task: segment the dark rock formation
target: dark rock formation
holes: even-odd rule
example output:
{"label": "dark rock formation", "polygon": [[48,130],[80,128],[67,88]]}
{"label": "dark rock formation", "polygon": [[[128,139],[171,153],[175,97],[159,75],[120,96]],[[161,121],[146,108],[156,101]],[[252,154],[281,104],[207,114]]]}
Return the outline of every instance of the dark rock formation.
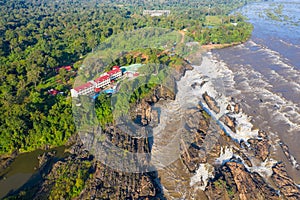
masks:
{"label": "dark rock formation", "polygon": [[279,197],[275,190],[268,186],[260,175],[256,173],[251,173],[247,171],[243,164],[234,161],[230,161],[232,162],[228,162],[219,168],[216,173],[216,178],[210,182],[206,188],[205,192],[209,199],[238,199],[242,200],[255,199],[261,200],[266,199],[279,199]]}
{"label": "dark rock formation", "polygon": [[210,97],[206,91],[202,96],[203,96],[203,98],[210,109],[214,111],[214,112],[218,114],[220,112],[220,108],[217,104],[217,103],[214,98]]}
{"label": "dark rock formation", "polygon": [[235,125],[235,119],[231,117],[226,114],[224,115],[220,118],[220,122],[221,121],[227,126],[234,132],[236,132]]}
{"label": "dark rock formation", "polygon": [[202,81],[201,83],[195,82],[190,86],[194,89],[197,87],[201,87],[206,83],[208,82],[206,81]]}
{"label": "dark rock formation", "polygon": [[7,156],[3,155],[4,156],[0,156],[0,172],[8,167],[14,160],[18,154],[17,150],[16,152],[15,150],[13,153]]}
{"label": "dark rock formation", "polygon": [[180,145],[181,149],[181,158],[183,162],[186,166],[190,172],[195,172],[198,168],[200,163],[206,163],[208,158],[214,158],[219,157],[221,148],[218,141],[220,134],[223,131],[217,126],[215,121],[211,121],[206,112],[199,106],[198,109],[191,109],[187,111],[187,119],[186,124],[188,129],[190,129],[191,135],[191,141],[181,141]]}
{"label": "dark rock formation", "polygon": [[239,104],[237,102],[234,106],[234,113],[238,114],[239,113],[241,109]]}
{"label": "dark rock formation", "polygon": [[272,169],[273,171],[272,178],[274,182],[280,190],[281,192],[287,199],[292,200],[296,200],[300,199],[300,190],[295,183],[289,176],[286,171],[284,163],[280,162],[279,161]]}
{"label": "dark rock formation", "polygon": [[155,91],[154,96],[155,94],[156,98],[161,99],[167,100],[166,99],[174,100],[176,96],[175,97],[175,93],[176,83],[172,84],[174,85],[169,85],[168,87],[164,86],[158,86]]}
{"label": "dark rock formation", "polygon": [[188,70],[192,70],[194,68],[187,62],[185,62],[181,65],[172,66],[175,68],[175,69],[177,73],[175,76],[175,77],[178,81],[180,78],[180,77],[184,76],[186,71]]}
{"label": "dark rock formation", "polygon": [[271,147],[269,139],[267,135],[264,131],[259,131],[259,139],[249,139],[248,142],[250,145],[255,154],[256,158],[257,157],[263,161],[265,161],[268,157],[270,153],[270,147]]}
{"label": "dark rock formation", "polygon": [[232,111],[231,106],[229,103],[226,108],[226,110],[231,111]]}
{"label": "dark rock formation", "polygon": [[136,120],[135,120],[137,123],[142,125],[145,126],[149,124],[151,120],[151,115],[152,109],[149,103],[144,100],[142,100],[141,103],[140,103],[135,106],[135,110]]}
{"label": "dark rock formation", "polygon": [[92,177],[87,180],[86,185],[84,189],[79,196],[78,199],[135,199],[154,198],[158,199],[162,198],[162,192],[160,188],[156,183],[157,175],[152,173],[146,173],[142,174],[138,173],[124,173],[115,171],[104,165],[98,162],[96,162],[94,169],[95,171]]}
{"label": "dark rock formation", "polygon": [[45,152],[42,154],[38,156],[39,164],[39,168],[40,168],[45,164],[52,158],[55,156],[56,152],[54,151],[50,152]]}
{"label": "dark rock formation", "polygon": [[[61,194],[60,198],[71,198],[68,195],[69,192],[63,191],[69,187],[74,188],[78,186],[76,184],[82,183],[82,187],[79,194],[75,199],[145,199],[164,199],[157,175],[155,172],[143,173],[127,173],[115,170],[105,165],[93,158],[83,147],[81,143],[76,143],[70,152],[77,153],[55,163],[52,168],[49,174],[46,175],[42,184],[38,186],[35,193],[28,197],[31,199],[42,199],[57,198],[59,194]],[[130,143],[129,140],[134,141],[131,139],[127,138],[120,139],[122,135],[121,131],[110,131],[112,141],[121,148],[126,148],[130,151],[144,151],[149,148],[147,143],[141,143],[138,141]],[[118,140],[112,139],[114,137],[119,138]]]}
{"label": "dark rock formation", "polygon": [[236,148],[233,148],[233,153],[239,155],[243,160],[247,166],[252,167],[252,164],[249,158],[240,150]]}

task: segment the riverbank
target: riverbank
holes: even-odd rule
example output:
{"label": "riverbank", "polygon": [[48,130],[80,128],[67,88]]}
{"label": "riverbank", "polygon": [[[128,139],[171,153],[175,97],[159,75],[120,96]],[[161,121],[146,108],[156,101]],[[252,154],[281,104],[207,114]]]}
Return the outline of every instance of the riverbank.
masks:
{"label": "riverbank", "polygon": [[233,42],[233,43],[217,44],[213,44],[203,45],[201,46],[204,50],[209,51],[215,49],[221,49],[230,47],[235,46],[243,43],[241,42]]}
{"label": "riverbank", "polygon": [[[18,190],[24,186],[28,187],[31,184],[35,184],[42,179],[43,169],[46,166],[43,164],[48,164],[47,168],[48,168],[51,160],[57,160],[66,156],[65,151],[66,147],[62,146],[47,150],[48,151],[42,150],[37,150],[30,152],[25,153],[21,153],[13,157],[6,158],[8,159],[12,159],[12,162],[0,171],[0,198],[2,198],[9,193],[11,193]],[[42,155],[48,152],[51,152],[52,156],[48,159],[42,159]]]}

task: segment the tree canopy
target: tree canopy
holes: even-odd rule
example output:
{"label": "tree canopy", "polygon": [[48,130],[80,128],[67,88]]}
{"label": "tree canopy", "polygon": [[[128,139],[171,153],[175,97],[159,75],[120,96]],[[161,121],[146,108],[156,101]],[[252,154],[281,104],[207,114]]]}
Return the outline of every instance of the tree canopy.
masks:
{"label": "tree canopy", "polygon": [[[86,55],[91,52],[107,38],[124,31],[129,31],[147,27],[160,27],[175,30],[186,29],[188,35],[203,44],[244,41],[250,36],[252,28],[241,15],[227,16],[231,11],[249,2],[251,0],[217,0],[213,1],[207,0],[192,0],[188,1],[174,0],[165,1],[161,4],[155,4],[155,1],[126,0],[109,1],[71,0],[54,1],[46,0],[8,0],[0,2],[0,105],[0,153],[8,153],[14,150],[29,151],[48,145],[52,146],[63,145],[76,130],[74,125],[69,91],[72,86],[76,73]],[[154,17],[141,15],[144,9],[170,9],[172,13],[168,16]],[[216,16],[220,19],[218,23],[211,25],[206,16]],[[57,73],[57,67],[71,65],[73,71],[60,70]],[[52,89],[62,92],[57,95],[51,95],[48,91]]]}

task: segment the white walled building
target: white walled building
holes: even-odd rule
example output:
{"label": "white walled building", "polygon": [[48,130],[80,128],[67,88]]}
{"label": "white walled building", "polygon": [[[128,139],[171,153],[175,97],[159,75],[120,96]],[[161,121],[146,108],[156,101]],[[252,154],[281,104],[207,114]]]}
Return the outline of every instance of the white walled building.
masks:
{"label": "white walled building", "polygon": [[77,97],[81,95],[88,95],[88,96],[92,95],[96,92],[102,90],[99,88],[104,88],[106,87],[114,80],[121,77],[122,76],[122,72],[119,66],[114,66],[111,71],[108,72],[103,74],[99,77],[96,79],[92,81],[90,81],[84,84],[79,86],[72,89],[71,90],[71,96],[73,97]]}
{"label": "white walled building", "polygon": [[95,86],[95,82],[93,81],[89,81],[91,82],[88,82],[75,88],[71,89],[71,96],[74,97],[78,97],[80,95],[89,95],[93,94]]}

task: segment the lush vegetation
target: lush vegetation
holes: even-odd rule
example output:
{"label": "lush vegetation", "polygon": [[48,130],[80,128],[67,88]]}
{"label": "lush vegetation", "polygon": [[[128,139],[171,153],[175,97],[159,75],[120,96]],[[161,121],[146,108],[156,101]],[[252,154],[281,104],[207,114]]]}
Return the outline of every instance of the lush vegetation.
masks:
{"label": "lush vegetation", "polygon": [[103,128],[104,128],[106,124],[114,122],[113,121],[113,117],[111,107],[111,100],[110,96],[105,94],[102,94],[98,96],[95,102],[95,111],[100,124],[102,127]]}
{"label": "lush vegetation", "polygon": [[[178,55],[174,55],[170,56],[169,53],[165,53],[161,50],[155,49],[147,49],[149,48],[126,53],[113,62],[114,65],[129,65],[134,64],[138,61],[144,65],[139,68],[138,72],[140,76],[136,77],[133,79],[127,79],[123,80],[119,86],[119,91],[111,97],[110,95],[104,94],[99,95],[95,101],[95,109],[96,115],[101,126],[104,128],[106,124],[112,123],[114,118],[119,117],[122,115],[126,115],[133,105],[154,92],[152,91],[157,87],[164,84],[172,79],[173,74],[171,73],[176,70],[176,66],[182,66],[186,61]],[[169,87],[173,87],[170,84]]]}
{"label": "lush vegetation", "polygon": [[220,179],[217,180],[213,182],[214,186],[219,189],[226,191],[227,194],[230,199],[233,199],[236,195],[236,188],[231,187],[225,182],[227,181],[225,181],[220,178]]}
{"label": "lush vegetation", "polygon": [[189,35],[202,44],[219,44],[239,42],[243,42],[247,40],[251,35],[253,29],[252,25],[244,21],[244,18],[240,15],[235,16],[230,16],[226,18],[219,16],[214,16],[213,21],[211,17],[206,19],[205,23],[208,24],[200,28],[195,29],[195,31],[193,26],[189,29],[191,33]]}
{"label": "lush vegetation", "polygon": [[[91,163],[88,161],[81,161],[83,162],[79,165],[74,164],[70,163],[70,164],[65,166],[65,167],[58,168],[58,172],[56,173],[60,175],[59,177],[52,177],[55,179],[49,181],[54,181],[55,183],[51,189],[49,199],[53,200],[58,199],[64,198],[65,199],[71,199],[78,196],[84,187],[85,186],[85,182],[88,178],[90,173]],[[74,170],[75,167],[79,169]],[[70,173],[70,172],[75,172],[71,174]]]}
{"label": "lush vegetation", "polygon": [[[251,30],[249,25],[240,16],[234,17],[224,16],[234,9],[248,2],[241,0],[192,1],[187,3],[180,1],[166,1],[162,4],[156,4],[152,1],[118,1],[114,3],[107,1],[98,2],[86,0],[70,0],[56,1],[44,0],[38,1],[32,0],[18,1],[8,0],[0,2],[0,78],[1,82],[0,89],[0,110],[1,114],[0,123],[0,153],[8,153],[14,150],[29,151],[49,145],[55,146],[64,144],[75,131],[75,127],[73,122],[71,101],[69,97],[69,90],[72,86],[76,72],[87,53],[92,51],[107,38],[123,31],[128,31],[146,27],[159,27],[177,30],[186,29],[189,35],[203,44],[242,41],[248,37]],[[173,13],[167,17],[158,17],[142,16],[142,12],[144,8],[171,9]],[[219,16],[221,20],[211,28],[206,27],[206,17],[209,15]],[[73,65],[73,72],[61,70],[57,74],[56,67],[64,65]],[[54,96],[48,94],[48,89],[56,89],[65,93]],[[237,27],[231,24],[236,21]]]}

